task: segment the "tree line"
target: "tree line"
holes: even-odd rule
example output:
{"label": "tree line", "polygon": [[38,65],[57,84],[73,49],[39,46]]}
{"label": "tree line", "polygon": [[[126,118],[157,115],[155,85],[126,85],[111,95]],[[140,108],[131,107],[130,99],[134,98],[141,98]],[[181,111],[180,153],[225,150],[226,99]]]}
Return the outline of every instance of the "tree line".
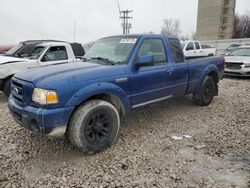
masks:
{"label": "tree line", "polygon": [[[250,38],[250,12],[246,12],[246,13],[241,15],[237,13],[235,15],[234,20],[233,33],[233,37],[231,37],[235,39],[238,38]],[[163,20],[163,25],[161,29],[161,34],[173,35],[177,36],[182,40],[195,39],[195,32],[191,33],[191,35],[183,35],[181,28],[180,21],[176,19],[169,18]]]}

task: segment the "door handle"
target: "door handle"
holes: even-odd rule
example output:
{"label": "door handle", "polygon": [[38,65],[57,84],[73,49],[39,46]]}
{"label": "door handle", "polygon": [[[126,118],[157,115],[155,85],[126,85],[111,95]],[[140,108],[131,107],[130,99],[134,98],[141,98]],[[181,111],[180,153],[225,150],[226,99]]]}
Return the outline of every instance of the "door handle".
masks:
{"label": "door handle", "polygon": [[172,69],[168,69],[165,71],[169,74],[172,74],[173,73],[173,69],[171,68]]}

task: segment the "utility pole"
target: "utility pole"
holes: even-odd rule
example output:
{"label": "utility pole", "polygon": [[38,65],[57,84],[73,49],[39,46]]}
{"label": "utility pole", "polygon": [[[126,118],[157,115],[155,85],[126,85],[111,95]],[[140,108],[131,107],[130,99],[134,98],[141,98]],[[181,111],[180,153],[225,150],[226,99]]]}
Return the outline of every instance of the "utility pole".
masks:
{"label": "utility pole", "polygon": [[120,12],[120,16],[121,14],[120,19],[122,20],[123,34],[129,34],[130,32],[131,27],[132,29],[132,25],[129,20],[130,19],[131,19],[133,18],[128,15],[134,11],[130,10],[123,10],[121,11]]}
{"label": "utility pole", "polygon": [[120,9],[119,0],[117,0],[118,9],[119,9],[120,18],[122,21],[122,25],[121,23],[123,30],[123,34],[129,34],[130,32],[131,27],[132,29],[132,25],[129,20],[133,18],[134,17],[132,17],[128,15],[134,11],[132,10],[122,10]]}

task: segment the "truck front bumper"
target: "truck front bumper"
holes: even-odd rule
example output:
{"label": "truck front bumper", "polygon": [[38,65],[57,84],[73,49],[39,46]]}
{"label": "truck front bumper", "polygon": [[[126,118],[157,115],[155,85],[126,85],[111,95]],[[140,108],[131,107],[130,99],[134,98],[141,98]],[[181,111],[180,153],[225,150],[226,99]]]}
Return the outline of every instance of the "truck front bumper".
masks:
{"label": "truck front bumper", "polygon": [[15,121],[23,127],[31,131],[46,135],[52,136],[55,137],[60,137],[64,135],[66,131],[67,125],[69,121],[71,115],[74,109],[74,107],[61,108],[57,109],[44,109],[31,106],[27,106],[23,107],[16,102],[14,98],[11,95],[9,98],[9,109]]}
{"label": "truck front bumper", "polygon": [[250,77],[250,68],[244,68],[236,70],[228,69],[226,67],[225,72],[224,74],[228,76],[235,76],[246,77]]}

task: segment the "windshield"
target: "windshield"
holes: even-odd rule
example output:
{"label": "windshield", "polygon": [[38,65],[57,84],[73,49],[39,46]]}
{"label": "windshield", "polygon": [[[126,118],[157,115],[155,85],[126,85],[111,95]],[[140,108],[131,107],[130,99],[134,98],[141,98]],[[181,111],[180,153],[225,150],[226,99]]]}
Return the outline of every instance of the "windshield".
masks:
{"label": "windshield", "polygon": [[183,50],[186,44],[186,42],[181,42],[181,44],[182,50]]}
{"label": "windshield", "polygon": [[232,52],[228,55],[230,56],[250,56],[250,48],[239,48],[237,49],[236,49]]}
{"label": "windshield", "polygon": [[24,45],[19,44],[21,45],[18,45],[12,48],[5,53],[5,55],[8,55],[6,56],[10,55],[9,56],[12,55],[13,55]]}
{"label": "windshield", "polygon": [[101,39],[96,42],[89,50],[85,55],[84,58],[86,60],[107,60],[113,63],[114,64],[120,63],[124,63],[128,60],[129,56],[133,49],[137,41],[137,37],[127,37],[123,36],[125,37],[113,37]]}
{"label": "windshield", "polygon": [[29,59],[38,59],[43,52],[45,48],[44,46],[37,46],[30,55]]}

